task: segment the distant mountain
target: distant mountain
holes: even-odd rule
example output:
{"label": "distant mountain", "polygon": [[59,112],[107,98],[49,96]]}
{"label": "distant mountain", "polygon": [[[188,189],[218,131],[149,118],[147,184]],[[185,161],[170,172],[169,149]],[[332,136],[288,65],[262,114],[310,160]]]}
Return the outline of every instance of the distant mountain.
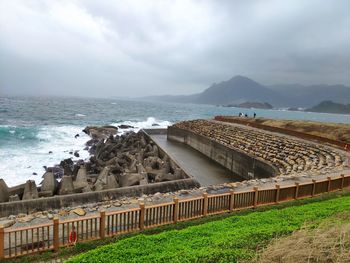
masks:
{"label": "distant mountain", "polygon": [[214,84],[203,92],[199,94],[195,102],[199,103],[212,104],[236,104],[243,103],[249,101],[262,101],[271,103],[277,99],[278,95],[277,93],[254,81],[248,78],[241,76],[236,76],[227,81],[224,81],[218,84]]}
{"label": "distant mountain", "polygon": [[261,103],[266,102],[275,106],[276,107],[301,107],[303,108],[310,107],[322,101],[329,100],[339,103],[350,103],[350,87],[342,85],[318,85],[306,86],[298,84],[285,84],[266,86],[246,77],[238,75],[226,81],[221,82],[217,84],[215,83],[201,93],[190,95],[170,96],[172,95],[146,97],[141,99],[151,100],[173,102],[190,103],[224,105],[230,104],[235,105],[247,102],[257,102]]}
{"label": "distant mountain", "polygon": [[322,101],[322,102],[315,106],[311,108],[304,110],[307,111],[314,112],[331,113],[346,114],[350,114],[350,104],[344,105],[346,104],[335,103],[331,101]]}

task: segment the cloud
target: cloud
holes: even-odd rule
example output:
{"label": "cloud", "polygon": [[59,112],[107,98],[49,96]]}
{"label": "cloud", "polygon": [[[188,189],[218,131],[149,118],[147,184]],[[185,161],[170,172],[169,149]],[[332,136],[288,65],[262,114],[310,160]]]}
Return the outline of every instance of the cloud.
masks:
{"label": "cloud", "polygon": [[299,0],[231,1],[187,0],[180,1],[132,0],[123,2],[82,0],[41,1],[37,0],[0,0],[0,93],[43,95],[125,96],[142,96],[150,94],[190,94],[204,89],[212,83],[227,79],[236,74],[246,75],[266,84],[279,83],[342,83],[350,85],[350,78],[347,70],[350,65],[350,54],[348,47],[350,40],[350,19],[347,13],[350,6],[348,1]]}

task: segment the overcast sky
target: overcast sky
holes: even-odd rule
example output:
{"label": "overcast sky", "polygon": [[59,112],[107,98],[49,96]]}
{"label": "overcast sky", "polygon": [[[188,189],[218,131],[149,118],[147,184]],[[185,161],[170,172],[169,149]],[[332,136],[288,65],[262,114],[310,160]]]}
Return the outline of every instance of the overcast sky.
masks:
{"label": "overcast sky", "polygon": [[222,1],[218,0],[208,1],[140,0],[136,1],[84,0],[45,0],[0,0],[0,94],[28,95],[62,95],[107,97],[112,96],[140,96],[158,94],[188,94],[201,91],[213,83],[228,79],[238,74],[247,76],[263,84],[290,83],[312,84],[319,83],[342,83],[350,86],[350,0],[300,0]]}

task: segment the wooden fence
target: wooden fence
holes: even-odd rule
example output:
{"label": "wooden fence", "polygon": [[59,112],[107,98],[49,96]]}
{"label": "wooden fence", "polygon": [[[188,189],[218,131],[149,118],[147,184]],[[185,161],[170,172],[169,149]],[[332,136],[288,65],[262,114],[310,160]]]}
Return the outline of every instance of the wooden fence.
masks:
{"label": "wooden fence", "polygon": [[310,183],[306,183],[280,187],[278,184],[274,188],[259,190],[256,186],[253,190],[242,192],[237,192],[231,191],[227,193],[212,195],[205,193],[200,197],[185,199],[175,199],[171,202],[148,206],[142,204],[137,208],[130,209],[122,211],[108,212],[103,211],[96,215],[92,216],[61,221],[55,218],[51,223],[27,227],[8,229],[0,228],[0,259],[7,258],[12,258],[50,250],[57,251],[61,247],[70,245],[69,237],[74,227],[78,242],[96,239],[102,239],[108,236],[118,235],[156,227],[167,224],[190,220],[197,218],[244,209],[275,204],[292,200],[306,198],[316,196],[328,192],[336,191],[346,188],[350,188],[350,175],[345,176],[341,175],[340,177],[330,178],[318,181],[314,180]]}

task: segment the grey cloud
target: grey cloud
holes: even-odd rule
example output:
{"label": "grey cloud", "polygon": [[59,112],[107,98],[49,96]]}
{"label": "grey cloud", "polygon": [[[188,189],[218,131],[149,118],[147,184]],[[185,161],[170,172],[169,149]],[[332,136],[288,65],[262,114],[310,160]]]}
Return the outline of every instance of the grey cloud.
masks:
{"label": "grey cloud", "polygon": [[246,75],[265,84],[284,83],[342,83],[350,86],[350,53],[348,48],[350,41],[350,20],[348,13],[350,5],[348,1],[299,0],[215,1],[145,1],[106,1],[78,0],[72,1],[0,0],[0,93],[53,95],[124,96],[142,96],[152,94],[188,94],[198,92],[212,83],[227,79],[237,74]]}

